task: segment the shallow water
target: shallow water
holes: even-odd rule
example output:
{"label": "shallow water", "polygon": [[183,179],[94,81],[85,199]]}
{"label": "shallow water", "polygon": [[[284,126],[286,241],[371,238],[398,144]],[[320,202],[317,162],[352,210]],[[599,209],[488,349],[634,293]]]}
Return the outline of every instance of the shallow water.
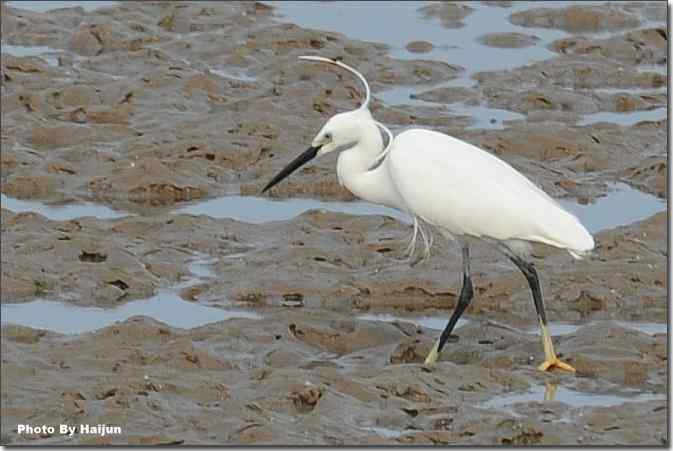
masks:
{"label": "shallow water", "polygon": [[592,90],[596,93],[607,94],[632,94],[636,95],[647,94],[651,95],[662,94],[667,94],[668,87],[665,85],[657,88],[651,87],[641,87],[619,88],[599,88]]}
{"label": "shallow water", "polygon": [[[288,220],[310,210],[324,210],[355,215],[386,215],[407,223],[411,222],[408,215],[393,209],[361,201],[353,202],[331,202],[308,199],[297,199],[275,200],[264,198],[237,196],[227,196],[206,201],[197,202],[176,210],[177,214],[207,215],[216,218],[229,218],[244,222],[257,223],[272,221]],[[574,200],[560,198],[559,203],[578,217],[591,233],[632,223],[641,220],[666,209],[666,202],[653,195],[639,191],[623,183],[616,183],[610,187],[611,191],[587,205],[580,204]]]}
{"label": "shallow water", "polygon": [[[443,27],[438,17],[425,17],[420,9],[432,2],[386,2],[386,6],[374,1],[346,2],[316,2],[278,1],[270,2],[276,9],[277,21],[292,22],[302,27],[344,33],[347,37],[388,44],[390,57],[401,59],[415,59],[440,61],[463,67],[465,71],[456,79],[432,85],[397,86],[372,95],[388,105],[437,106],[439,104],[411,98],[411,94],[418,93],[428,89],[446,86],[472,87],[477,83],[470,77],[478,72],[509,70],[559,56],[547,48],[552,41],[572,36],[567,31],[537,27],[524,27],[512,24],[509,20],[511,13],[539,7],[554,8],[573,4],[600,5],[606,3],[599,1],[550,1],[544,2],[518,1],[507,7],[491,6],[475,1],[462,2],[474,10],[463,19],[464,26],[453,28]],[[504,121],[524,119],[524,115],[510,111],[455,103],[450,106],[450,111],[473,118],[469,128],[488,129],[505,129]],[[666,108],[652,112],[646,111],[623,115],[611,113],[599,113],[582,117],[580,126],[605,121],[628,126],[643,120],[657,120],[666,117]],[[512,32],[535,36],[539,39],[531,46],[520,48],[504,48],[487,46],[478,39],[486,34]],[[410,52],[405,48],[411,41],[427,41],[435,45],[431,51],[423,53]],[[667,74],[667,65],[640,65],[638,71]],[[598,37],[614,35],[614,31],[601,31],[596,33],[583,33]],[[658,26],[664,22],[646,21],[639,28]],[[386,26],[370,26],[373,16]],[[632,92],[628,89],[621,92]]]}
{"label": "shallow water", "polygon": [[[443,27],[438,17],[425,17],[420,9],[433,2],[388,1],[384,5],[376,1],[360,1],[356,2],[342,1],[325,2],[307,1],[268,1],[274,6],[278,21],[294,23],[302,27],[342,33],[351,38],[388,44],[391,57],[402,59],[427,59],[441,61],[466,68],[465,78],[479,71],[500,71],[541,61],[558,55],[546,48],[552,41],[570,36],[567,31],[538,27],[524,27],[512,24],[508,19],[512,13],[540,7],[551,8],[566,7],[570,5],[605,5],[605,1],[516,1],[508,7],[492,6],[476,1],[461,2],[474,10],[461,21],[466,25],[456,28]],[[512,32],[536,36],[539,40],[532,46],[521,48],[500,48],[485,46],[478,39],[485,34]],[[434,49],[424,53],[409,52],[406,48],[407,44],[414,41],[428,41],[434,45]],[[663,22],[648,21],[640,26],[657,26]],[[381,26],[372,26],[372,18],[377,18]],[[609,32],[583,33],[599,36],[603,33],[614,34]]]}
{"label": "shallow water", "polygon": [[[216,274],[211,266],[217,262],[217,258],[204,256],[201,257],[191,262],[188,268],[190,272],[195,279],[202,280],[212,278],[216,276]],[[195,282],[193,280],[189,280],[179,285],[183,288],[191,285]]]}
{"label": "shallow water", "polygon": [[[284,1],[269,3],[277,8],[278,21],[291,22],[303,27],[343,33],[351,38],[388,44],[391,48],[390,56],[401,59],[426,59],[442,61],[466,68],[465,78],[479,71],[504,70],[554,57],[554,53],[545,48],[553,40],[568,36],[567,32],[540,28],[524,28],[511,24],[507,18],[512,12],[536,6],[534,2],[518,2],[513,8],[492,7],[473,1],[463,2],[474,9],[463,21],[465,26],[458,28],[447,28],[442,26],[438,18],[424,18],[419,9],[431,2],[404,2],[396,1],[386,2],[385,6],[376,1],[342,2],[306,2]],[[522,49],[507,49],[488,47],[478,41],[479,36],[495,32],[517,32],[534,35],[540,38],[536,45]],[[409,42],[420,40],[431,42],[436,48],[426,53],[413,53],[405,49]],[[371,19],[376,16],[382,26],[372,26]]]}
{"label": "shallow water", "polygon": [[[323,201],[299,198],[279,200],[247,196],[225,196],[214,199],[195,201],[182,206],[173,211],[174,214],[206,215],[215,218],[227,218],[254,224],[292,219],[310,210],[321,210],[354,215],[386,215],[407,224],[411,223],[410,217],[405,213],[386,207],[362,201],[345,202],[339,201]],[[594,202],[586,205],[580,204],[573,199],[559,199],[558,203],[577,216],[591,233],[633,223],[665,210],[667,206],[666,201],[655,196],[635,189],[624,183],[616,183],[610,186],[610,191],[604,196],[596,198]],[[35,201],[26,201],[8,197],[2,193],[1,206],[15,212],[32,212],[41,214],[53,220],[68,220],[85,216],[92,216],[102,219],[113,219],[123,217],[127,214],[97,204],[88,202],[62,205],[50,205]]]}
{"label": "shallow water", "polygon": [[[569,35],[562,31],[541,28],[527,29],[511,24],[508,20],[509,15],[516,10],[533,6],[531,2],[522,2],[514,8],[490,7],[479,2],[466,2],[473,10],[463,21],[466,25],[459,28],[447,28],[442,26],[438,18],[424,18],[419,9],[431,2],[387,2],[384,8],[380,2],[269,2],[275,7],[280,21],[289,21],[308,28],[340,32],[351,38],[384,43],[390,46],[390,56],[399,59],[417,59],[441,61],[466,68],[457,79],[434,85],[397,86],[382,92],[374,92],[374,96],[389,105],[420,105],[438,107],[437,103],[425,102],[411,98],[410,95],[430,88],[444,86],[473,86],[476,82],[469,77],[478,72],[504,70],[555,57],[554,53],[545,48],[550,42]],[[504,121],[524,119],[523,114],[477,105],[454,103],[449,108],[455,115],[472,118],[468,129],[503,129]],[[521,49],[496,48],[483,45],[478,38],[487,33],[516,31],[526,34],[533,34],[540,39],[535,45]],[[405,46],[410,42],[419,40],[431,42],[435,47],[429,53],[410,53]],[[385,26],[370,26],[371,17],[378,17]]]}
{"label": "shallow water", "polygon": [[51,205],[41,202],[24,200],[8,197],[4,193],[0,195],[0,205],[4,208],[16,213],[27,212],[38,213],[52,220],[64,221],[82,217],[92,216],[101,219],[112,219],[124,217],[129,215],[129,213],[116,211],[106,206],[90,202],[76,203],[71,203],[60,205]]}
{"label": "shallow water", "polygon": [[233,79],[240,81],[251,82],[255,82],[258,78],[254,76],[250,76],[246,74],[241,70],[237,70],[231,67],[226,67],[222,66],[222,68],[218,67],[209,68],[208,70],[212,73],[224,78]]}
{"label": "shallow water", "polygon": [[135,316],[146,316],[176,328],[194,328],[207,324],[234,318],[242,318],[261,319],[260,315],[251,311],[236,309],[221,309],[183,300],[178,294],[179,291],[214,275],[210,266],[215,259],[196,258],[189,266],[192,277],[170,289],[162,289],[155,295],[150,298],[132,301],[111,309],[105,309],[97,307],[85,307],[44,299],[18,304],[0,304],[1,322],[40,329],[44,329],[64,334],[77,334],[91,332]]}
{"label": "shallow water", "polygon": [[106,1],[102,0],[82,1],[63,1],[55,0],[17,1],[13,0],[6,2],[9,6],[24,9],[36,12],[45,12],[50,10],[75,7],[77,6],[81,7],[86,11],[92,11],[101,8],[115,6],[121,2],[117,1]]}
{"label": "shallow water", "polygon": [[[474,10],[462,21],[466,24],[458,28],[445,28],[438,18],[426,17],[418,10],[432,2],[409,2],[397,1],[387,2],[384,9],[379,2],[370,1],[350,2],[320,2],[272,1],[278,21],[292,22],[304,27],[341,32],[352,38],[385,43],[391,47],[390,56],[401,59],[427,59],[447,62],[467,69],[455,80],[432,85],[398,86],[373,95],[389,105],[421,105],[437,107],[437,103],[412,99],[410,95],[427,89],[445,86],[473,86],[477,83],[469,77],[478,72],[507,70],[555,57],[555,53],[546,48],[552,41],[569,36],[566,31],[534,27],[520,27],[509,22],[509,16],[514,12],[543,6],[538,2],[530,1],[513,2],[510,7],[496,7],[473,1],[464,2]],[[454,103],[448,107],[456,115],[469,117],[471,122],[467,129],[504,129],[506,121],[522,120],[526,117],[519,113],[485,106]],[[604,112],[583,116],[578,125],[588,125],[600,122],[609,122],[627,126],[643,120],[659,120],[666,117],[666,107],[654,110],[620,114]],[[89,11],[119,4],[115,1],[10,1],[10,6],[41,12],[61,8],[80,6]],[[532,46],[512,49],[486,46],[478,40],[484,33],[517,32],[535,36],[540,39]],[[2,52],[18,56],[41,56],[51,65],[58,65],[58,59],[49,47],[13,46],[2,43]],[[216,67],[209,70],[219,76],[253,83],[255,78],[240,71],[232,72],[230,68]],[[427,40],[436,47],[428,53],[414,53],[406,50],[406,44],[416,40]],[[601,1],[548,1],[543,7],[562,7],[571,4],[601,4]],[[640,65],[637,70],[667,74],[667,65]],[[373,26],[362,22],[371,17],[379,17],[387,26]],[[643,26],[661,25],[655,21],[648,21]],[[613,32],[598,32],[596,36]]]}
{"label": "shallow water", "polygon": [[661,75],[667,75],[668,73],[668,65],[666,64],[658,64],[654,65],[650,64],[651,65],[643,65],[637,66],[637,70],[640,72],[653,72],[657,73]]}
{"label": "shallow water", "polygon": [[[628,392],[598,393],[579,392],[565,387],[557,387],[553,396],[549,401],[558,401],[575,408],[582,407],[604,407],[617,406],[629,402],[660,400],[666,400],[666,394],[652,393]],[[493,398],[481,404],[482,408],[504,408],[522,402],[545,402],[545,397],[549,397],[549,389],[543,386],[534,386],[528,392],[502,395]]]}
{"label": "shallow water", "polygon": [[193,328],[211,323],[234,318],[247,318],[258,319],[262,317],[253,312],[241,310],[224,310],[219,308],[209,307],[183,300],[174,292],[167,290],[160,290],[158,294],[147,299],[132,301],[113,309],[105,309],[94,307],[84,307],[42,299],[21,304],[1,304],[2,323],[9,323],[39,329],[44,329],[65,334],[76,334],[90,332],[139,315],[149,317],[173,327],[182,328]]}
{"label": "shallow water", "polygon": [[607,195],[596,198],[594,202],[586,205],[580,204],[574,200],[562,199],[557,201],[566,209],[576,215],[589,231],[593,233],[602,230],[611,229],[616,227],[630,224],[647,218],[659,212],[666,210],[667,205],[666,201],[655,196],[635,189],[622,182],[610,185]]}
{"label": "shallow water", "polygon": [[[649,335],[664,334],[668,334],[668,327],[667,323],[642,322],[638,321],[609,321],[614,324],[622,327],[636,330]],[[591,321],[591,322],[579,324],[575,323],[551,322],[548,325],[548,330],[552,336],[559,336],[571,334],[575,332],[581,327],[595,325],[607,322],[607,321]],[[538,326],[533,326],[524,332],[535,335],[539,335],[540,331]]]}
{"label": "shallow water", "polygon": [[472,118],[472,123],[464,129],[502,129],[506,128],[505,123],[507,121],[525,120],[526,116],[519,113],[506,110],[493,108],[481,105],[471,105],[459,103],[449,105],[449,110],[453,113],[460,116],[467,116]]}
{"label": "shallow water", "polygon": [[28,57],[35,56],[43,58],[50,66],[58,66],[58,57],[54,55],[59,52],[59,50],[44,46],[24,46],[7,44],[3,42],[0,42],[0,53],[17,57]]}
{"label": "shallow water", "polygon": [[180,208],[173,212],[177,214],[206,215],[215,218],[228,218],[249,223],[261,223],[288,220],[311,210],[319,210],[356,215],[384,215],[393,217],[407,223],[411,223],[409,216],[396,210],[362,201],[347,202],[335,201],[323,201],[301,198],[281,200],[243,196],[226,196],[209,200],[197,202]]}
{"label": "shallow water", "polygon": [[649,110],[625,112],[621,113],[609,112],[599,112],[585,115],[578,121],[578,125],[583,126],[604,122],[617,124],[621,126],[630,126],[642,121],[659,121],[667,118],[667,107],[662,107]]}
{"label": "shallow water", "polygon": [[[644,322],[638,321],[618,321],[599,320],[582,323],[558,322],[552,321],[548,323],[548,330],[552,336],[557,336],[568,335],[574,333],[581,327],[604,324],[609,322],[621,327],[632,329],[649,335],[662,334],[668,333],[668,327],[667,323]],[[400,316],[384,313],[378,314],[365,314],[357,316],[356,319],[361,320],[391,322],[405,322],[437,330],[443,330],[447,323],[449,318],[447,315],[423,316]],[[533,335],[540,335],[540,328],[536,325],[529,328],[522,330],[522,332]],[[456,329],[473,322],[468,319],[460,319],[456,325]],[[505,326],[512,329],[516,328]]]}
{"label": "shallow water", "polygon": [[370,426],[363,429],[377,433],[380,437],[392,439],[400,437],[404,432],[392,429],[379,426]]}
{"label": "shallow water", "polygon": [[495,108],[491,108],[483,105],[473,105],[462,103],[457,103],[447,104],[422,100],[413,96],[427,90],[443,87],[453,87],[470,84],[464,83],[464,79],[456,79],[449,82],[433,85],[399,86],[373,94],[376,97],[388,106],[405,105],[436,108],[445,106],[453,114],[457,116],[466,116],[471,119],[471,123],[465,129],[505,129],[504,121],[525,120],[526,116],[520,113]]}
{"label": "shallow water", "polygon": [[[441,331],[445,328],[449,320],[448,316],[439,316],[405,317],[388,314],[365,314],[355,317],[359,320],[390,322],[405,322],[414,324],[418,326],[424,327]],[[459,319],[454,329],[458,329],[463,326],[470,323],[472,321],[465,319]]]}

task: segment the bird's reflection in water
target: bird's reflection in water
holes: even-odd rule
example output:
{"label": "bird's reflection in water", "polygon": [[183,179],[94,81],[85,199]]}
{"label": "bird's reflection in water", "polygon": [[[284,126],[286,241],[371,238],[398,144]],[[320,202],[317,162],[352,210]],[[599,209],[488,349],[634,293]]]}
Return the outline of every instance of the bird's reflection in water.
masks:
{"label": "bird's reflection in water", "polygon": [[558,384],[547,381],[546,383],[545,381],[545,386],[544,401],[555,401],[557,389],[558,389]]}

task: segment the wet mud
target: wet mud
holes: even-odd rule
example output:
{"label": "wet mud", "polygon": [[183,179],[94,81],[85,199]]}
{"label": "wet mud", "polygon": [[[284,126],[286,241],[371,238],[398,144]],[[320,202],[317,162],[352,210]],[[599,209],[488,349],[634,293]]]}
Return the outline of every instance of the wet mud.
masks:
{"label": "wet mud", "polygon": [[[271,2],[130,2],[99,7],[67,7],[48,12],[2,2],[1,235],[2,443],[26,445],[221,445],[225,444],[284,445],[668,445],[667,222],[667,55],[666,9],[656,2],[539,6],[517,2],[430,3],[414,8],[413,25],[432,31],[398,43],[364,39],[296,21],[287,7]],[[578,262],[556,248],[534,247],[549,319],[557,353],[578,370],[576,374],[537,371],[544,356],[526,280],[501,254],[485,244],[472,245],[475,298],[435,367],[422,363],[458,299],[461,265],[458,249],[438,238],[428,259],[419,262],[403,254],[413,229],[405,215],[361,204],[337,182],[334,157],[317,160],[271,191],[264,202],[256,198],[268,180],[307,145],[328,116],[354,108],[363,100],[358,80],[327,66],[296,62],[304,54],[339,56],[362,71],[372,85],[372,114],[396,132],[412,126],[435,128],[482,147],[515,166],[588,223],[598,245],[591,256]],[[468,31],[482,52],[531,52],[524,66],[493,59],[488,71],[470,66],[459,45],[436,38],[438,32]],[[16,428],[22,424],[118,424],[121,435],[23,434]],[[500,25],[491,28],[473,21],[495,17]],[[329,3],[302,8],[340,8]]]}

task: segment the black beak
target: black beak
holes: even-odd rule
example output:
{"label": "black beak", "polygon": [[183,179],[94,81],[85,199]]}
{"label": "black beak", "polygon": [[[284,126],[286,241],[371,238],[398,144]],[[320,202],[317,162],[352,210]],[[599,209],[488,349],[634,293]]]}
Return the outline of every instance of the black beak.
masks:
{"label": "black beak", "polygon": [[300,167],[314,158],[315,158],[321,146],[311,147],[297,157],[292,161],[283,169],[266,185],[262,191],[264,193],[271,188],[288,176]]}

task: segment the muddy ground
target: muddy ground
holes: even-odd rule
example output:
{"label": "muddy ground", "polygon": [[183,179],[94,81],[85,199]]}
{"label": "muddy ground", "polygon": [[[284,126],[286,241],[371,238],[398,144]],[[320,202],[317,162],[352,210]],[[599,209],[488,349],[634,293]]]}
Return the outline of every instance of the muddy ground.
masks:
{"label": "muddy ground", "polygon": [[[55,48],[55,58],[2,55],[1,183],[6,196],[50,203],[90,201],[134,214],[116,219],[79,218],[57,222],[35,213],[2,212],[2,304],[26,303],[38,298],[106,309],[148,297],[189,277],[189,261],[196,255],[214,257],[214,277],[180,290],[184,302],[250,309],[263,319],[232,319],[191,329],[177,329],[147,317],[135,317],[90,333],[69,335],[3,323],[2,330],[2,444],[426,444],[667,445],[668,334],[647,334],[616,321],[667,321],[667,213],[597,233],[595,254],[581,262],[549,247],[535,248],[534,259],[541,275],[549,319],[583,324],[578,330],[554,338],[557,351],[578,370],[576,374],[537,372],[543,354],[538,335],[526,332],[537,324],[525,279],[499,254],[485,245],[473,245],[474,301],[465,314],[468,320],[433,368],[421,365],[438,332],[404,319],[422,315],[448,318],[459,293],[460,258],[451,244],[437,242],[429,259],[412,267],[402,253],[412,228],[391,218],[312,211],[282,222],[255,224],[173,212],[182,202],[233,194],[257,195],[266,182],[307,144],[328,116],[354,108],[361,99],[359,84],[347,75],[322,65],[297,63],[299,54],[340,56],[363,72],[373,86],[373,116],[397,130],[410,126],[432,127],[486,148],[524,172],[552,195],[590,203],[618,180],[663,199],[667,197],[667,120],[581,125],[584,115],[600,112],[638,112],[667,107],[665,66],[668,34],[663,25],[647,25],[667,15],[659,3],[626,3],[603,7],[536,8],[511,15],[520,33],[483,33],[483,45],[524,49],[539,42],[533,27],[562,29],[572,34],[549,45],[556,57],[520,68],[474,74],[475,86],[420,89],[414,96],[425,104],[387,105],[375,95],[396,86],[437,85],[463,76],[467,68],[422,58],[434,44],[418,40],[408,44],[416,59],[393,60],[387,46],[280,22],[266,3],[131,2],[91,11],[73,7],[42,14],[2,5],[2,39],[5,44]],[[332,157],[302,169],[270,193],[278,198],[354,199],[337,182]],[[445,104],[457,101],[519,112],[525,119],[506,122],[504,129],[473,129],[471,118],[454,114]],[[65,437],[59,434],[18,434],[18,424],[57,425],[63,423],[120,425],[123,435]],[[418,15],[448,28],[462,27],[474,8],[450,3],[419,8]],[[564,403],[563,390],[628,400],[617,406]],[[513,393],[545,392],[549,395],[499,408],[489,404]],[[402,318],[393,322],[358,320],[363,313],[390,313]],[[654,398],[628,398],[640,393]]]}

